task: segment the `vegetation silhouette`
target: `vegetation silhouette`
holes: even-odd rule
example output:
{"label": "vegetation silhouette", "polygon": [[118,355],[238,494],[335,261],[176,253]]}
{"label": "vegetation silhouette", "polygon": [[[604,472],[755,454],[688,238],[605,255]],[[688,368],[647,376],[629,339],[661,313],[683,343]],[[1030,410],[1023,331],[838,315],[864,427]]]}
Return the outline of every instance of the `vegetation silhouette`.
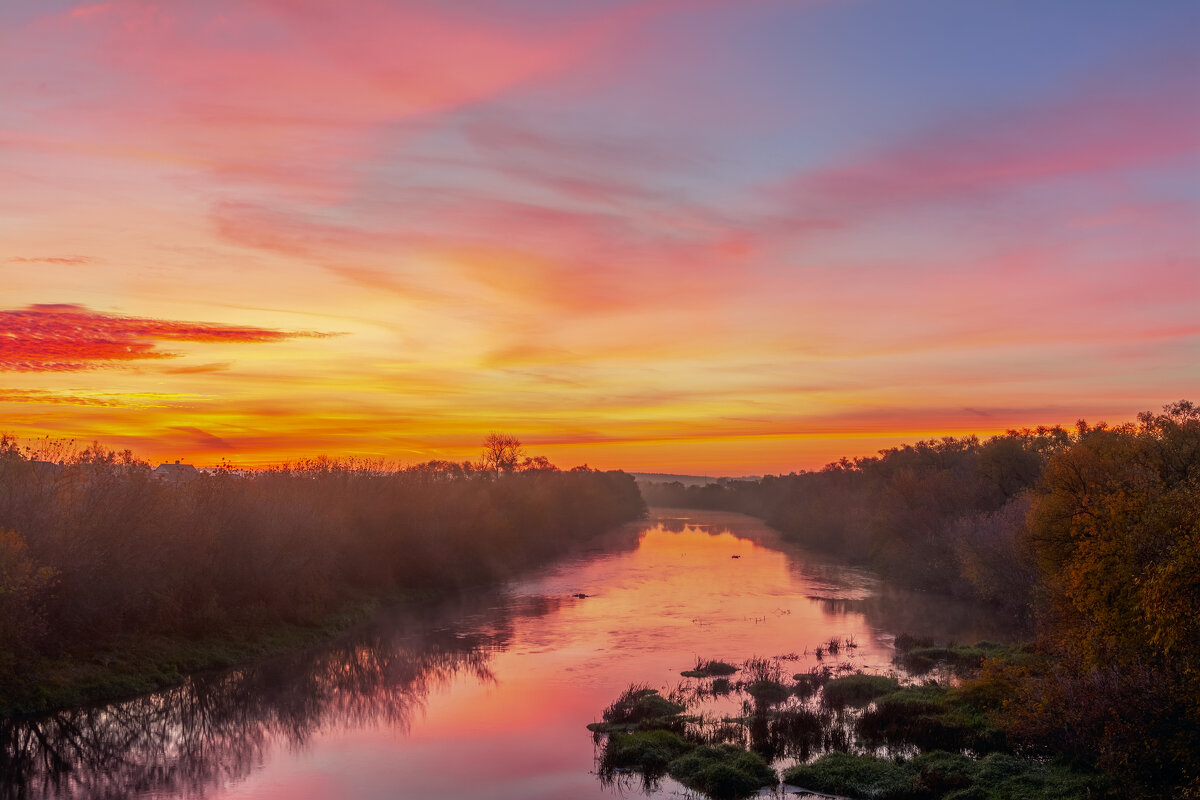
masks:
{"label": "vegetation silhouette", "polygon": [[[93,445],[79,452],[58,443],[44,443],[41,450],[24,450],[9,436],[0,436],[0,713],[20,712],[131,693],[176,681],[188,670],[221,664],[206,656],[165,655],[166,664],[138,663],[138,654],[165,638],[183,642],[269,634],[273,626],[327,626],[332,616],[388,598],[420,598],[467,591],[578,547],[604,531],[643,514],[646,508],[630,475],[579,468],[562,472],[533,458],[498,472],[472,463],[431,462],[397,470],[377,461],[318,457],[252,473],[221,470],[184,483],[155,479],[145,461]],[[105,684],[105,666],[95,667],[97,653],[117,652],[105,658],[137,679]],[[40,457],[48,446],[64,456],[60,465]]]}
{"label": "vegetation silhouette", "polygon": [[1136,423],[1014,430],[987,440],[949,437],[885,450],[876,457],[837,461],[818,471],[699,487],[671,483],[645,485],[642,492],[651,504],[736,510],[758,516],[797,542],[864,563],[897,583],[985,601],[993,612],[1033,618],[1041,659],[982,658],[983,669],[972,690],[1016,750],[1105,770],[1125,797],[1200,797],[1200,503],[1200,408],[1184,400],[1139,415]]}

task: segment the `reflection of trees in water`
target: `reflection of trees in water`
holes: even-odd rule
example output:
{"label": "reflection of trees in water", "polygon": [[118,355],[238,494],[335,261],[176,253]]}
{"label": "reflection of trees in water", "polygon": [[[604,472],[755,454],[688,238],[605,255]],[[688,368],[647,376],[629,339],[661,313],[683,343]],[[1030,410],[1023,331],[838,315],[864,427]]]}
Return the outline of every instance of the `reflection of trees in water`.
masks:
{"label": "reflection of trees in water", "polygon": [[[34,719],[0,721],[0,798],[121,798],[147,791],[200,795],[207,789],[246,776],[275,742],[298,748],[322,730],[383,724],[405,730],[432,690],[463,674],[484,682],[495,680],[489,668],[491,653],[506,647],[512,633],[512,617],[546,614],[557,604],[530,600],[512,608],[492,598],[492,608],[467,630],[396,619],[318,652],[272,661],[252,669],[194,677],[179,687],[110,706],[69,710]],[[464,608],[432,618],[463,619]]]}
{"label": "reflection of trees in water", "polygon": [[931,636],[939,640],[972,643],[982,640],[1012,641],[1031,635],[1029,622],[1004,609],[943,594],[905,589],[875,575],[866,569],[830,561],[828,556],[822,556],[784,544],[780,549],[788,556],[790,570],[814,588],[808,598],[819,602],[823,613],[830,616],[862,615],[868,624],[877,631],[895,634],[906,632]]}
{"label": "reflection of trees in water", "polygon": [[820,601],[822,612],[832,616],[862,614],[870,625],[877,630],[898,634],[904,632],[931,636],[941,641],[973,643],[983,640],[1013,641],[1029,635],[1028,623],[992,608],[942,595],[922,593],[898,589],[881,582],[869,596],[860,598],[826,597],[811,597]]}

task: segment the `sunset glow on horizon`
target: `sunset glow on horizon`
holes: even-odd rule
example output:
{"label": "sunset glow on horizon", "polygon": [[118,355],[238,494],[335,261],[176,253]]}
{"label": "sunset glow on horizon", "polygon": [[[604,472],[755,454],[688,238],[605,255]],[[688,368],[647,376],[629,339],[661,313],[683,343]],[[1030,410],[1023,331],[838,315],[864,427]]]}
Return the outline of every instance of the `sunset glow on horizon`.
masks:
{"label": "sunset glow on horizon", "polygon": [[998,433],[1013,427],[1127,420],[1181,398],[1200,400],[1200,4],[1191,3],[790,0],[397,1],[227,0],[196,2],[17,0],[0,5],[0,433],[94,441],[150,459],[257,466],[320,454],[388,459],[395,463],[475,459],[489,431],[509,432],[558,465],[709,475],[786,473],[932,436]]}

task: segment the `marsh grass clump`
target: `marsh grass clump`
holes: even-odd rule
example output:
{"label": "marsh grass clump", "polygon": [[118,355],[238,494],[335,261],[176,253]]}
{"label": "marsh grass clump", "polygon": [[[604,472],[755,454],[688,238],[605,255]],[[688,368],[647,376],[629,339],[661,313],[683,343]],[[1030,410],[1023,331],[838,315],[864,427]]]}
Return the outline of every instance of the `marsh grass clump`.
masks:
{"label": "marsh grass clump", "polygon": [[639,684],[633,684],[620,697],[604,710],[602,717],[605,722],[588,724],[589,730],[598,733],[623,732],[638,729],[648,730],[657,728],[675,730],[682,728],[683,722],[681,716],[686,709],[684,705],[661,696],[658,691]]}
{"label": "marsh grass clump", "polygon": [[778,781],[776,773],[761,756],[731,745],[702,746],[675,760],[667,767],[670,776],[689,788],[703,793],[716,800],[736,800],[750,796],[765,786],[774,786]]}
{"label": "marsh grass clump", "polygon": [[898,647],[894,662],[913,674],[926,674],[938,665],[945,665],[958,674],[971,673],[979,670],[986,659],[1014,655],[1016,649],[984,641],[971,645],[954,645],[940,646],[930,645],[910,646],[902,650]]}
{"label": "marsh grass clump", "polygon": [[926,795],[918,794],[917,771],[908,763],[836,752],[825,754],[810,764],[797,765],[783,772],[783,781],[803,789],[858,798],[870,798],[874,800],[915,800]]}
{"label": "marsh grass clump", "polygon": [[794,684],[792,688],[793,694],[802,699],[809,699],[832,678],[832,670],[828,667],[818,669],[814,667],[807,673],[797,673],[793,675]]}
{"label": "marsh grass clump", "polygon": [[1040,762],[997,753],[978,759],[943,751],[932,751],[908,760],[890,760],[861,755],[830,753],[809,764],[802,764],[784,771],[783,781],[804,789],[872,800],[1075,800],[1106,795],[1107,785],[1099,775],[1078,773],[1061,764]]}
{"label": "marsh grass clump", "polygon": [[758,657],[752,657],[743,662],[742,669],[747,679],[747,683],[764,680],[770,680],[778,682],[782,680],[782,667],[779,659]]}
{"label": "marsh grass clump", "polygon": [[830,680],[824,686],[822,701],[826,706],[833,708],[843,708],[848,706],[859,707],[864,706],[877,698],[893,692],[900,688],[898,680],[893,677],[860,673],[856,673]]}
{"label": "marsh grass clump", "polygon": [[[933,681],[904,687],[895,677],[859,673],[837,677],[838,670],[828,667],[795,674],[796,687],[783,686],[780,659],[751,658],[741,666],[746,680],[733,683],[720,677],[741,700],[741,715],[716,718],[686,715],[688,705],[712,693],[711,687],[662,694],[643,685],[632,685],[604,713],[605,722],[587,726],[598,734],[609,734],[599,761],[601,781],[641,779],[651,791],[666,774],[707,798],[745,798],[778,781],[769,764],[780,757],[807,762],[784,772],[785,782],[809,790],[868,800],[1066,800],[1108,797],[1109,785],[1095,772],[1075,771],[1064,764],[1015,757],[1005,734],[993,721],[1004,698],[1004,674],[989,672],[954,687]],[[804,701],[789,699],[806,692]]]}
{"label": "marsh grass clump", "polygon": [[719,660],[711,660],[697,659],[695,667],[690,670],[683,671],[681,675],[685,677],[696,678],[701,678],[720,677],[732,675],[738,671],[738,667]]}
{"label": "marsh grass clump", "polygon": [[918,772],[918,785],[933,797],[938,797],[971,787],[978,769],[978,761],[960,753],[954,753],[943,751],[932,751],[912,758],[911,765]]}
{"label": "marsh grass clump", "polygon": [[626,769],[636,771],[651,779],[660,777],[665,774],[668,766],[675,759],[693,749],[695,745],[672,731],[659,729],[626,733],[615,733],[607,740],[601,760],[601,771],[611,772],[618,769]]}
{"label": "marsh grass clump", "polygon": [[791,694],[791,688],[778,681],[768,679],[756,681],[745,686],[745,691],[759,703],[766,705],[774,705],[784,702]]}
{"label": "marsh grass clump", "polygon": [[791,689],[783,683],[782,665],[779,659],[775,659],[752,657],[745,662],[742,668],[747,680],[739,686],[758,703],[762,705],[774,705],[785,701],[791,694]]}
{"label": "marsh grass clump", "polygon": [[932,683],[917,686],[903,687],[877,698],[873,707],[863,712],[856,722],[856,731],[866,742],[916,746],[923,750],[971,750],[978,753],[995,751],[1005,747],[1005,736],[993,723],[985,710],[967,701],[958,690]]}
{"label": "marsh grass clump", "polygon": [[1105,796],[1110,788],[1106,780],[1098,774],[1078,772],[1063,764],[1053,762],[1044,763],[995,752],[975,762],[974,785],[966,790],[947,795],[946,800],[1068,800]]}

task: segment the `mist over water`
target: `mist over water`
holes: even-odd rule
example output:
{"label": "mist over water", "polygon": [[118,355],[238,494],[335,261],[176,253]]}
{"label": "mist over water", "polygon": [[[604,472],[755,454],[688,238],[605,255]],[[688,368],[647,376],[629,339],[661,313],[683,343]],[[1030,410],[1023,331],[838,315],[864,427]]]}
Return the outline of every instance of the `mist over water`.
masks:
{"label": "mist over water", "polygon": [[[630,787],[603,785],[596,779],[595,747],[586,726],[631,682],[670,689],[700,656],[738,662],[752,656],[791,655],[789,671],[842,662],[870,671],[889,670],[895,634],[913,630],[963,642],[1010,639],[1015,635],[977,607],[896,590],[864,570],[846,567],[786,544],[761,522],[738,514],[668,511],[615,531],[590,551],[496,590],[411,613],[390,613],[329,645],[243,670],[195,677],[181,687],[110,706],[69,711],[0,727],[4,798],[154,797],[258,798],[597,798],[618,796]],[[857,648],[819,659],[814,649],[833,638],[855,641]],[[659,794],[680,788],[667,780]]]}

